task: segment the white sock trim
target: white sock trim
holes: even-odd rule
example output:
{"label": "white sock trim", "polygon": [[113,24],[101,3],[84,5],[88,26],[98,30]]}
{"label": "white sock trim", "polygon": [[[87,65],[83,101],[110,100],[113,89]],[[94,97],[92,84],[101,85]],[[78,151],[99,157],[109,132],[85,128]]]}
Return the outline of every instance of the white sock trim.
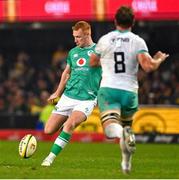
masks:
{"label": "white sock trim", "polygon": [[61,147],[62,148],[66,147],[65,146],[68,142],[64,140],[63,139],[58,137],[58,139],[57,137],[54,143]]}

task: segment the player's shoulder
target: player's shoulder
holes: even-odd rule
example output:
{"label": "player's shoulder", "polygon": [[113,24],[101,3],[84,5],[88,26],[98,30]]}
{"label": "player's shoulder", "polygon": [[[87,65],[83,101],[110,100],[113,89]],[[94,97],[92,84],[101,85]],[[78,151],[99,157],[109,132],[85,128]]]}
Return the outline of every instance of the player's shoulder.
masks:
{"label": "player's shoulder", "polygon": [[104,35],[104,37],[109,37],[117,35],[117,31],[116,30],[112,30],[114,31],[111,31]]}
{"label": "player's shoulder", "polygon": [[85,49],[94,49],[96,47],[96,43],[94,41],[90,46]]}
{"label": "player's shoulder", "polygon": [[130,33],[133,38],[137,41],[144,41],[144,39],[140,36],[139,35],[132,32]]}
{"label": "player's shoulder", "polygon": [[79,51],[79,48],[80,47],[77,46],[73,47],[73,48],[69,50],[69,55],[70,55]]}
{"label": "player's shoulder", "polygon": [[98,40],[103,41],[109,41],[107,40],[112,38],[110,37],[114,37],[116,33],[115,31],[111,31],[107,33],[101,36],[102,37]]}
{"label": "player's shoulder", "polygon": [[69,52],[72,52],[78,50],[79,48],[80,47],[76,46],[72,48],[71,48]]}

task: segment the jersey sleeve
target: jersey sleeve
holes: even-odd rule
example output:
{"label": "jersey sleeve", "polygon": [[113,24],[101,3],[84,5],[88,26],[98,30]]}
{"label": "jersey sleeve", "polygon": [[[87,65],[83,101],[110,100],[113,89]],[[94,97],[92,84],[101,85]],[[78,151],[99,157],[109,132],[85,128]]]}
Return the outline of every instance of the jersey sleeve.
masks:
{"label": "jersey sleeve", "polygon": [[66,61],[69,66],[71,67],[71,50],[68,54]]}
{"label": "jersey sleeve", "polygon": [[136,49],[137,53],[138,54],[148,52],[148,48],[145,41],[141,38],[138,38],[138,39],[137,43],[135,47],[137,47],[137,51]]}
{"label": "jersey sleeve", "polygon": [[95,51],[95,55],[96,54],[99,56],[101,56],[101,53],[104,52],[105,52],[106,45],[105,41],[104,36],[100,38],[96,45]]}

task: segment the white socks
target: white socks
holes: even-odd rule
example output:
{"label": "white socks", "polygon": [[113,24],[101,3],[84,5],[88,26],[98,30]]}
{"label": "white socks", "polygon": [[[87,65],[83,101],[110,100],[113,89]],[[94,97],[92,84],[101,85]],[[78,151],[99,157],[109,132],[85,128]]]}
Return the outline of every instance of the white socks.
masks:
{"label": "white socks", "polygon": [[112,123],[106,126],[104,131],[105,131],[106,136],[109,138],[121,138],[122,136],[123,129],[121,125],[116,123]]}
{"label": "white socks", "polygon": [[51,151],[50,154],[45,158],[47,159],[52,162],[53,162],[56,157],[57,156],[53,153]]}

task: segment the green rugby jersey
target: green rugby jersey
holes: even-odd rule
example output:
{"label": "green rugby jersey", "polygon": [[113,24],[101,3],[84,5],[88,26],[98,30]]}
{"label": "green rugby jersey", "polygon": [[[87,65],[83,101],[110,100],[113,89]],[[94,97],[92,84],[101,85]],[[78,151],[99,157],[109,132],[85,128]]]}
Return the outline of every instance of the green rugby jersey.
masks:
{"label": "green rugby jersey", "polygon": [[70,67],[71,68],[71,72],[69,80],[67,82],[64,93],[67,96],[74,99],[83,100],[93,100],[96,98],[98,89],[99,89],[101,77],[101,67],[90,67],[89,64],[90,56],[93,51],[94,53],[95,44],[92,45],[88,47],[82,48],[81,48],[77,46],[75,48],[71,49],[68,55],[67,59],[67,63]]}

